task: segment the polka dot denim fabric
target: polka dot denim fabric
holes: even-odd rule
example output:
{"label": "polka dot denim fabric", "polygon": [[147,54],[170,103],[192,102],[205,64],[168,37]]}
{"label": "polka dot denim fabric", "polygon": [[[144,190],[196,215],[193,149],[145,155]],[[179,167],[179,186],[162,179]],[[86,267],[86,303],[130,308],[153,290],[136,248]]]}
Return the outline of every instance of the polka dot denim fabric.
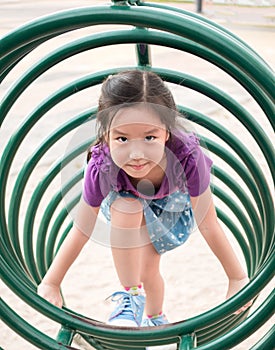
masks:
{"label": "polka dot denim fabric", "polygon": [[111,221],[110,207],[115,200],[122,197],[131,198],[136,198],[142,203],[147,229],[152,243],[159,254],[162,254],[183,244],[187,240],[194,225],[194,219],[189,194],[177,191],[161,199],[146,199],[138,197],[127,191],[121,191],[119,192],[111,191],[101,204],[101,208],[102,212],[108,221]]}

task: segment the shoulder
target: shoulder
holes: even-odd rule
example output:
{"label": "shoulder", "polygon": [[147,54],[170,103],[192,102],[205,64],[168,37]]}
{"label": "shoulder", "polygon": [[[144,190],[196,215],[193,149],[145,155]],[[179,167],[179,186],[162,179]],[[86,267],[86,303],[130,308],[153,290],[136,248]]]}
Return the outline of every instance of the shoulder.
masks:
{"label": "shoulder", "polygon": [[[104,198],[106,197],[109,192],[111,188],[111,180],[112,176],[110,174],[112,166],[112,160],[111,162],[109,147],[106,145],[96,145],[91,148],[90,152],[91,156],[88,162],[87,166],[85,170],[83,188],[83,196],[85,200],[89,205],[94,206],[99,206]],[[106,176],[108,174],[111,176]]]}
{"label": "shoulder", "polygon": [[203,192],[209,184],[210,180],[210,174],[212,165],[212,161],[203,151],[200,145],[200,139],[195,133],[188,133],[180,131],[176,131],[169,145],[170,151],[169,153],[174,154],[173,160],[173,164],[171,167],[173,170],[173,174],[177,181],[179,188],[183,188],[186,185],[191,196],[196,196]]}
{"label": "shoulder", "polygon": [[186,157],[193,153],[196,150],[200,148],[200,140],[198,136],[194,133],[192,132],[187,132],[175,130],[171,135],[171,139],[168,141],[167,146],[173,153],[174,154],[181,160]]}
{"label": "shoulder", "polygon": [[110,152],[109,148],[107,144],[98,144],[96,145],[91,147],[90,152],[91,155],[88,164],[87,168],[92,169],[99,171],[106,172],[110,169],[112,161],[111,160]]}

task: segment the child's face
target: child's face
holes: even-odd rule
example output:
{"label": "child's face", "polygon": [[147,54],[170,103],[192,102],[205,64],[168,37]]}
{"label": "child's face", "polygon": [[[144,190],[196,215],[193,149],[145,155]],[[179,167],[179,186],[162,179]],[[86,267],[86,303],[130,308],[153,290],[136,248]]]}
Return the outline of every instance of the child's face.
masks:
{"label": "child's face", "polygon": [[108,142],[112,158],[116,165],[124,170],[130,177],[142,179],[146,177],[157,166],[162,166],[164,159],[166,160],[165,151],[165,144],[169,137],[169,134],[166,128],[155,111],[143,105],[120,109],[117,113],[112,121],[107,141]]}

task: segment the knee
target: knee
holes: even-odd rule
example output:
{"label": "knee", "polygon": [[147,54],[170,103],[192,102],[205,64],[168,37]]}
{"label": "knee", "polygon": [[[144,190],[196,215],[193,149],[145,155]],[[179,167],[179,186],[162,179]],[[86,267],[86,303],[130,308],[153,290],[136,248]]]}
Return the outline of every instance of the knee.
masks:
{"label": "knee", "polygon": [[140,227],[142,223],[143,219],[143,207],[141,203],[138,199],[132,198],[117,198],[112,204],[110,209],[111,213],[111,219],[112,223],[117,224],[121,227],[129,228]]}

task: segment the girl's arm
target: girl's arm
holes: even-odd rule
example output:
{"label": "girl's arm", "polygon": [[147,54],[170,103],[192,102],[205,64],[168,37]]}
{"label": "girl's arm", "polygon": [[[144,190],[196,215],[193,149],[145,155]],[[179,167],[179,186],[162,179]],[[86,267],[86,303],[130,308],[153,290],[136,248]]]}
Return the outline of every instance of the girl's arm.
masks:
{"label": "girl's arm", "polygon": [[59,307],[62,307],[62,299],[60,291],[60,285],[66,273],[79,254],[91,235],[95,225],[99,208],[95,208],[91,207],[82,200],[80,200],[78,213],[73,226],[62,244],[49,269],[38,287],[38,294],[50,302]]}
{"label": "girl's arm", "polygon": [[[199,229],[213,253],[216,255],[222,265],[229,280],[229,284],[227,294],[227,298],[231,297],[244,287],[249,281],[247,274],[243,269],[234,251],[217,219],[216,211],[214,205],[210,188],[208,187],[206,191],[201,195],[197,197],[191,197],[191,201],[197,224]],[[243,312],[253,302],[250,302],[235,313]]]}

